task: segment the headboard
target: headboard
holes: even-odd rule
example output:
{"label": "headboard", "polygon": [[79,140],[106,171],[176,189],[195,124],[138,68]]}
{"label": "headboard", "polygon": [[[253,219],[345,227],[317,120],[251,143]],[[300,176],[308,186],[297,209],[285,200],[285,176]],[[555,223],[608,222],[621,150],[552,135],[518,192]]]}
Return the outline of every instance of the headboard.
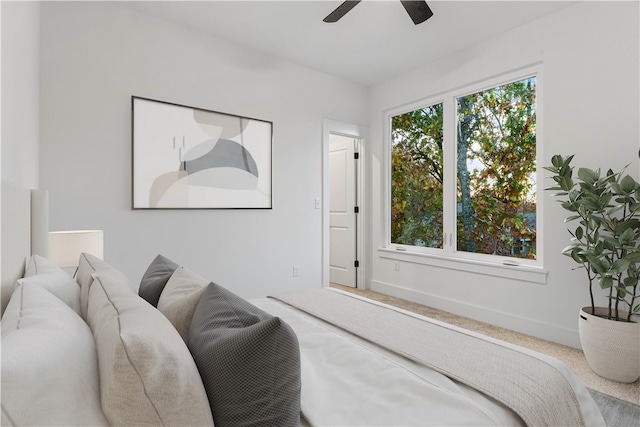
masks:
{"label": "headboard", "polygon": [[1,229],[0,236],[1,244],[0,248],[1,270],[1,312],[3,313],[16,284],[16,280],[23,276],[26,264],[31,254],[38,254],[46,257],[48,253],[48,192],[44,190],[32,190],[2,181],[1,192]]}

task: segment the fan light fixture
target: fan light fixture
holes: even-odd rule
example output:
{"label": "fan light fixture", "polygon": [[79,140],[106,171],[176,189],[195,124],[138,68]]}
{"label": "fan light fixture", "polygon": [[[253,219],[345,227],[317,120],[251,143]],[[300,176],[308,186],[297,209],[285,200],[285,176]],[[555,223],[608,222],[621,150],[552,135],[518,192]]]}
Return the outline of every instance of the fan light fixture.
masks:
{"label": "fan light fixture", "polygon": [[[416,26],[433,16],[433,13],[427,4],[425,0],[400,0],[400,1]],[[357,5],[362,0],[348,0],[340,4],[336,9],[323,19],[324,22],[331,23],[337,22],[339,20],[347,13]]]}

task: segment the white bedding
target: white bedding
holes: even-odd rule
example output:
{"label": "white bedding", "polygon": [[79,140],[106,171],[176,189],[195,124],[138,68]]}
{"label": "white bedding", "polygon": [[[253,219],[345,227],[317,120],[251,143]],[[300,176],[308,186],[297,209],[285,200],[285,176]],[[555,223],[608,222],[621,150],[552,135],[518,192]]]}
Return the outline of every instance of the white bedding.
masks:
{"label": "white bedding", "polygon": [[[250,301],[263,310],[286,321],[295,331],[300,341],[302,370],[302,413],[310,424],[316,426],[422,426],[433,425],[476,426],[491,425],[500,426],[524,424],[518,415],[500,403],[469,387],[421,365],[355,336],[281,302],[271,299],[256,299]],[[546,358],[565,369],[578,398],[586,425],[605,425],[600,412],[587,391],[566,367],[554,359]],[[537,357],[545,356],[513,346]]]}

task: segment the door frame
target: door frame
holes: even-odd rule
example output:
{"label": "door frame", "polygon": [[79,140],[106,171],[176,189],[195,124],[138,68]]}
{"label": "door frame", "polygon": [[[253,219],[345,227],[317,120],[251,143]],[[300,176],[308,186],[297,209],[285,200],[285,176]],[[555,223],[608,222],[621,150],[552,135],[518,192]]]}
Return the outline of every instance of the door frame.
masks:
{"label": "door frame", "polygon": [[356,223],[356,258],[359,262],[356,278],[357,289],[365,289],[368,282],[368,262],[366,262],[369,252],[366,245],[368,239],[364,232],[367,227],[370,210],[365,196],[366,192],[366,142],[368,130],[362,126],[329,119],[323,119],[322,132],[322,243],[322,287],[329,287],[330,277],[329,202],[330,181],[329,183],[329,170],[330,134],[336,134],[352,138],[359,141],[358,145],[359,159],[356,175],[357,182],[356,201],[359,211]]}

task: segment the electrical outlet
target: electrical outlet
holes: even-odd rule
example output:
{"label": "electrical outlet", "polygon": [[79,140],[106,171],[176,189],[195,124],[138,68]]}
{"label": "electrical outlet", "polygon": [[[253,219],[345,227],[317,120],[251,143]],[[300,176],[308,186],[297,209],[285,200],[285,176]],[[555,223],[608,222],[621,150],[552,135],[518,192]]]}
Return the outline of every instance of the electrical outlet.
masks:
{"label": "electrical outlet", "polygon": [[394,261],[394,269],[395,271],[399,271],[400,269],[400,265],[399,261]]}
{"label": "electrical outlet", "polygon": [[292,273],[293,277],[299,277],[300,271],[300,267],[298,265],[294,265],[293,268]]}

